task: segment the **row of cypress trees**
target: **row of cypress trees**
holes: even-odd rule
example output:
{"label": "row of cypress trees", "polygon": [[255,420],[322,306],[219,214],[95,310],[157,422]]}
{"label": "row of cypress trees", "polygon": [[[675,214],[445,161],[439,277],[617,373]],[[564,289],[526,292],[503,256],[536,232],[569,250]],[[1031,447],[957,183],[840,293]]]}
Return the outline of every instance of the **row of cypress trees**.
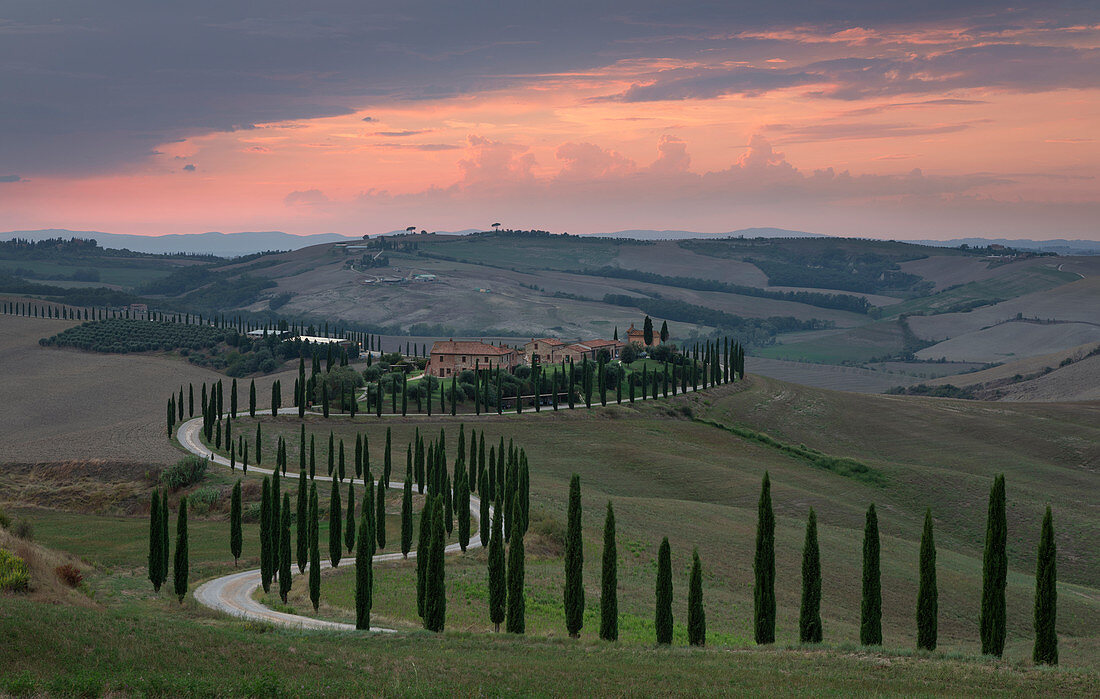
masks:
{"label": "row of cypress trees", "polygon": [[[1001,657],[1006,640],[1007,526],[1005,507],[1005,483],[1003,473],[995,478],[990,495],[983,563],[983,587],[980,612],[981,653]],[[773,643],[775,639],[775,561],[774,538],[775,519],[772,507],[769,475],[765,472],[759,501],[754,574],[754,638],[759,645]],[[1056,563],[1051,510],[1048,505],[1044,518],[1038,551],[1034,616],[1035,641],[1033,651],[1033,662],[1057,664],[1056,607]],[[877,513],[873,503],[867,511],[864,531],[860,639],[862,645],[882,645],[881,559]],[[938,633],[938,590],[933,522],[930,507],[925,514],[920,545],[916,619],[918,648],[930,651],[936,649]],[[811,507],[807,522],[802,561],[802,597],[799,619],[799,635],[801,643],[819,643],[822,639],[821,604],[821,568],[816,515]]]}
{"label": "row of cypress trees", "polygon": [[[170,552],[169,539],[169,511],[167,490],[162,492],[157,489],[151,495],[149,518],[148,577],[157,593],[161,587],[167,580]],[[177,533],[175,553],[173,561],[173,590],[181,604],[188,590],[189,559],[189,544],[187,522],[187,498],[180,498],[177,520]]]}

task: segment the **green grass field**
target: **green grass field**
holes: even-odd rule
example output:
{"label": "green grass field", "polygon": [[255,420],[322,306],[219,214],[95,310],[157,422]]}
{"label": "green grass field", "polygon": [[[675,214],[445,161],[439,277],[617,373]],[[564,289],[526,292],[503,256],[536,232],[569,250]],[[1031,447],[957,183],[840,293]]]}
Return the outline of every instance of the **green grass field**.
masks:
{"label": "green grass field", "polygon": [[[144,572],[146,521],[144,517],[108,517],[34,508],[15,508],[35,525],[36,541],[83,557],[99,608],[88,610],[42,608],[7,596],[0,605],[1,663],[8,692],[25,685],[57,693],[87,688],[140,692],[294,693],[321,681],[334,693],[728,693],[1090,694],[1100,688],[1100,563],[1089,553],[1098,534],[1095,474],[1083,466],[1098,457],[1100,405],[1000,404],[828,392],[751,376],[749,381],[705,392],[631,406],[493,417],[464,425],[485,431],[487,444],[514,439],[531,461],[532,523],[527,556],[528,635],[522,640],[489,632],[484,551],[447,558],[448,630],[441,638],[417,630],[413,562],[377,565],[374,621],[411,631],[386,638],[270,630],[217,615],[188,600],[182,607],[152,592]],[[994,473],[1007,473],[1009,532],[1008,647],[1002,663],[976,659],[985,504]],[[1029,667],[1034,557],[1042,508],[1052,502],[1059,550],[1059,625],[1062,668],[1046,670]],[[771,474],[777,521],[778,647],[751,648],[752,555],[760,477],[766,469]],[[582,476],[586,609],[582,641],[566,640],[561,610],[562,565],[559,548],[538,522],[564,522],[568,478],[574,471]],[[445,429],[452,460],[461,418],[306,418],[307,430],[327,449],[328,432],[345,439],[350,464],[356,432],[368,435],[374,476],[380,472],[387,425],[394,434],[394,479],[403,477],[406,445],[418,427],[430,437]],[[879,508],[882,535],[885,654],[857,651],[862,514],[871,501]],[[927,506],[933,508],[939,557],[940,653],[933,661],[912,654],[919,523]],[[818,512],[823,568],[825,647],[797,649],[800,552],[806,515],[811,505]],[[615,505],[618,526],[621,642],[609,646],[596,641],[602,524],[607,500]],[[232,570],[225,515],[215,514],[192,521],[192,584]],[[655,552],[662,535],[672,542],[677,648],[652,647]],[[880,484],[839,475],[767,444],[737,436],[701,420],[768,434],[779,442],[859,460],[885,476]],[[688,567],[694,546],[703,560],[709,648],[683,649]],[[352,570],[347,564],[323,577],[321,616],[346,619],[352,608]],[[277,435],[287,436],[290,470],[296,470],[299,422],[295,415],[261,421],[270,463]],[[396,490],[389,499],[389,550],[397,550]],[[246,531],[245,564],[255,565],[256,531]],[[242,418],[239,432],[253,439],[255,422]],[[298,578],[290,605],[304,610]],[[327,455],[317,454],[317,470],[327,470]]]}

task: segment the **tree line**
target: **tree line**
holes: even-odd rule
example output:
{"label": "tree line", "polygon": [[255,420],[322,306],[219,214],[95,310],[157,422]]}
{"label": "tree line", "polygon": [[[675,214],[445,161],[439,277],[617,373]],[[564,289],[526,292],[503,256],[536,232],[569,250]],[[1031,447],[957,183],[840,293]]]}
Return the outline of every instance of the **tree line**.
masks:
{"label": "tree line", "polygon": [[[459,426],[453,468],[449,467],[446,432],[432,439],[418,431],[406,448],[406,467],[402,490],[400,549],[405,558],[415,550],[417,608],[425,629],[441,633],[446,625],[445,543],[456,527],[458,548],[464,553],[472,540],[471,493],[478,493],[478,540],[487,548],[488,618],[494,629],[520,634],[525,632],[524,538],[530,522],[530,477],[526,450],[500,438],[496,445],[474,430],[467,441],[464,424]],[[319,505],[315,473],[299,469],[295,511],[281,481],[286,477],[285,449],[278,449],[274,474],[263,479],[260,506],[260,571],[265,593],[275,584],[284,603],[292,584],[292,563],[303,574],[309,566],[309,596],[316,610],[320,597]],[[354,477],[344,471],[343,460],[333,469],[328,511],[328,561],[337,568],[345,556],[355,554],[357,628],[368,629],[373,599],[373,555],[387,546],[385,500],[391,473],[391,434],[387,431],[387,450],[376,481],[357,437],[355,475],[362,476],[365,492],[357,515]],[[982,654],[1002,656],[1006,640],[1007,528],[1004,475],[998,475],[991,488],[986,525],[979,628]],[[776,613],[775,519],[769,475],[765,472],[759,499],[754,560],[753,631],[757,645],[775,643]],[[1056,550],[1050,506],[1042,521],[1036,568],[1033,661],[1055,665],[1058,660],[1056,625]],[[584,607],[581,487],[576,473],[569,482],[564,557],[563,622],[569,637],[578,638],[583,627]],[[867,510],[864,527],[859,640],[865,647],[882,645],[881,551],[877,510],[872,503]],[[933,651],[938,643],[939,591],[931,509],[925,513],[918,558],[918,590],[914,616],[918,650]],[[799,640],[806,645],[823,642],[821,564],[816,512],[809,509],[802,550]],[[618,638],[618,562],[614,510],[609,500],[604,521],[599,638],[612,641]],[[657,644],[671,644],[674,624],[671,549],[666,536],[658,547],[653,628]],[[157,591],[166,580],[168,561],[168,493],[154,492],[150,505],[149,578]],[[706,645],[706,625],[700,556],[695,548],[689,578],[687,629],[690,645]],[[178,517],[174,588],[181,601],[187,590],[186,500],[182,499]],[[243,551],[241,483],[233,488],[230,521],[230,551],[236,563]],[[412,549],[413,486],[424,496],[416,549]],[[297,522],[297,538],[292,548],[291,523]]]}

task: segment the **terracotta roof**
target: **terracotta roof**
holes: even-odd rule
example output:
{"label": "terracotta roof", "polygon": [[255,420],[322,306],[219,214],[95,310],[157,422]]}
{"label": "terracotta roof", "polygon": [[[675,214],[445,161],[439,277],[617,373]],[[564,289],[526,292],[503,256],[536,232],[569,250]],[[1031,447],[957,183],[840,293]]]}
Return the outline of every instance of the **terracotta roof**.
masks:
{"label": "terracotta roof", "polygon": [[537,342],[541,342],[546,343],[551,345],[560,346],[565,344],[564,342],[555,338],[542,338],[538,339],[533,339],[525,344],[531,344]]}
{"label": "terracotta roof", "polygon": [[624,343],[616,340],[596,339],[583,342],[590,347],[597,348],[611,346],[623,345]]}
{"label": "terracotta roof", "polygon": [[438,341],[433,344],[431,354],[483,355],[491,355],[500,356],[515,353],[511,348],[500,347],[477,341]]}

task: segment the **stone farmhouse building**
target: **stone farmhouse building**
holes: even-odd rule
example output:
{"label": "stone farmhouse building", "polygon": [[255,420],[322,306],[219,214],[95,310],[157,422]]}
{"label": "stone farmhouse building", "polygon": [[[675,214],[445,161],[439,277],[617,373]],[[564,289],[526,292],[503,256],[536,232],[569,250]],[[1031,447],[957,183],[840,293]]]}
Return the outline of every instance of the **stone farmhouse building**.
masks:
{"label": "stone farmhouse building", "polygon": [[485,370],[500,368],[509,371],[513,370],[519,362],[519,353],[511,348],[493,345],[478,341],[438,341],[433,344],[425,370],[428,375],[444,378],[452,376],[466,370],[473,370],[477,368]]}
{"label": "stone farmhouse building", "polygon": [[530,365],[537,361],[541,364],[556,364],[568,360],[580,363],[586,357],[591,361],[596,361],[601,350],[607,350],[611,359],[617,359],[625,345],[621,341],[598,339],[569,344],[554,338],[533,339],[524,345],[525,360]]}
{"label": "stone farmhouse building", "polygon": [[[640,329],[636,329],[633,322],[626,332],[628,344],[637,344],[643,348],[647,346],[644,339],[644,331]],[[661,339],[658,330],[654,329],[651,346],[656,346],[661,344]]]}

